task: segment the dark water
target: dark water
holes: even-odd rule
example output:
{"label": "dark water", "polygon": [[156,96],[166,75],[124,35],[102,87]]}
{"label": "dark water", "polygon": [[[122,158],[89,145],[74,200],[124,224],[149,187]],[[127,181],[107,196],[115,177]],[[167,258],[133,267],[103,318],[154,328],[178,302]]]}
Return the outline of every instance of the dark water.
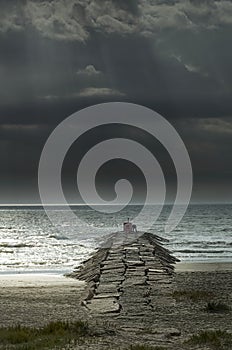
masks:
{"label": "dark water", "polygon": [[[141,206],[129,206],[120,213],[108,214],[100,214],[85,205],[73,208],[77,216],[82,219],[83,224],[78,225],[65,220],[65,213],[59,210],[53,211],[57,218],[62,214],[64,218],[62,222],[62,230],[60,230],[50,222],[43,209],[31,207],[9,208],[1,208],[0,213],[0,272],[15,271],[56,270],[69,271],[88,255],[104,238],[107,234],[121,229],[122,222],[129,216],[132,220],[138,213]],[[183,261],[232,262],[232,228],[231,221],[232,205],[191,205],[177,228],[167,236],[164,232],[164,226],[171,209],[171,206],[165,206],[159,218],[150,231],[169,239],[166,245],[173,253]],[[138,223],[139,229],[143,230],[148,228],[155,208],[151,206],[147,216],[143,222]],[[85,221],[91,226],[86,227]]]}

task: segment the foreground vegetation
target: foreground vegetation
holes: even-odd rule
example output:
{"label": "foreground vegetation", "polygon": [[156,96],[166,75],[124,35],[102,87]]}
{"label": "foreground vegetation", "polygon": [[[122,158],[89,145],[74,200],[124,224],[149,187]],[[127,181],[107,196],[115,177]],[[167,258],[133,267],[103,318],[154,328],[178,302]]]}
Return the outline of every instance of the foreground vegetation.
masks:
{"label": "foreground vegetation", "polygon": [[210,313],[217,313],[224,312],[228,312],[230,311],[230,307],[227,304],[219,302],[208,302],[206,307],[205,310],[206,311]]}
{"label": "foreground vegetation", "polygon": [[175,300],[178,301],[189,300],[193,302],[203,301],[207,301],[214,296],[213,293],[207,291],[201,290],[180,290],[178,291],[174,291],[172,295]]}
{"label": "foreground vegetation", "polygon": [[191,345],[203,346],[207,346],[213,349],[220,350],[231,350],[232,348],[232,334],[225,331],[217,330],[212,330],[207,331],[203,331],[197,335],[193,335],[186,343],[186,344]]}
{"label": "foreground vegetation", "polygon": [[[93,339],[92,336],[97,336],[100,335],[90,330],[89,325],[85,322],[81,321],[71,322],[55,321],[57,322],[52,322],[40,328],[28,327],[19,325],[10,327],[0,327],[0,350],[55,350],[66,349],[69,344],[71,345],[70,349],[80,345],[86,341],[92,343]],[[220,330],[206,330],[192,336],[182,344],[184,349],[188,349],[194,347],[201,349],[206,347],[213,350],[232,350],[232,334],[226,331]],[[125,350],[166,350],[167,347],[143,345],[137,344],[139,345],[130,345],[129,347],[125,347]],[[96,349],[98,343],[95,343]]]}
{"label": "foreground vegetation", "polygon": [[157,347],[152,347],[145,345],[131,345],[129,349],[127,350],[166,350],[166,348],[158,346],[159,347],[155,346]]}
{"label": "foreground vegetation", "polygon": [[77,321],[72,323],[68,322],[58,321],[56,322],[52,322],[48,324],[41,328],[36,328],[20,326],[21,325],[10,327],[3,328],[5,327],[0,328],[0,349],[10,349],[25,350],[54,349],[55,347],[59,348],[67,344],[72,343],[74,344],[83,341],[83,337],[89,335],[89,328],[86,322],[81,321]]}
{"label": "foreground vegetation", "polygon": [[195,303],[200,302],[206,302],[206,307],[205,305],[204,311],[206,311],[209,313],[220,313],[227,312],[231,311],[231,310],[230,306],[229,306],[223,302],[211,300],[213,298],[215,298],[214,294],[210,292],[202,290],[181,290],[177,291],[174,291],[172,295],[174,299],[178,302],[185,301],[190,301]]}

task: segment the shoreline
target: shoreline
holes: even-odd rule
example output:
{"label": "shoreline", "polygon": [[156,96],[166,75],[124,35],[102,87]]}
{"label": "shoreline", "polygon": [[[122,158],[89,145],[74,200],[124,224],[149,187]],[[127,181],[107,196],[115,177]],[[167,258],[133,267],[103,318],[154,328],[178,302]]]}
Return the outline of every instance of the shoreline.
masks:
{"label": "shoreline", "polygon": [[[30,271],[32,270],[25,271],[27,270],[21,271],[0,271],[0,288],[2,284],[1,281],[6,280],[10,281],[11,280],[16,283],[17,279],[28,281],[28,280],[35,281],[41,280],[49,284],[49,280],[53,284],[54,282],[68,284],[64,282],[71,279],[65,276],[69,273],[74,270],[72,269],[68,270],[38,270]],[[225,262],[211,261],[213,262],[205,261],[206,262],[200,261],[180,261],[174,265],[176,273],[183,272],[195,272],[202,271],[200,272],[227,271],[232,271],[232,262]],[[78,279],[74,281],[79,281]]]}
{"label": "shoreline", "polygon": [[85,283],[81,281],[69,278],[68,278],[62,274],[43,273],[43,272],[39,273],[35,273],[29,272],[31,273],[0,274],[0,288],[6,288],[10,287],[21,288],[26,288],[30,287],[32,288],[41,287],[45,288],[54,287],[79,287],[83,288]]}
{"label": "shoreline", "polygon": [[46,269],[42,268],[36,268],[34,269],[32,268],[16,269],[0,270],[0,276],[2,275],[27,274],[40,274],[59,275],[63,275],[71,271],[69,270],[74,268],[72,266],[69,268],[59,268],[55,269],[49,268]]}
{"label": "shoreline", "polygon": [[175,265],[175,272],[196,272],[200,271],[204,272],[223,271],[232,271],[232,262],[177,262]]}

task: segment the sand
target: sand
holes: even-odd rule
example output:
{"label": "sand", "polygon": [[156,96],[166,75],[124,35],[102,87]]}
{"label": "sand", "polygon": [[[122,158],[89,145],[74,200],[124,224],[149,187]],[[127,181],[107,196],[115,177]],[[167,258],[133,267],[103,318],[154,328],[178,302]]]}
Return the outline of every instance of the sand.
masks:
{"label": "sand", "polygon": [[[58,274],[31,273],[17,274],[0,274],[0,325],[7,325],[22,322],[28,325],[38,325],[56,319],[77,319],[86,315],[80,305],[85,286],[84,282],[62,276]],[[228,289],[227,286],[231,282],[227,278],[232,276],[232,263],[183,263],[176,263],[176,289],[184,289],[198,286],[198,288],[218,290],[221,292]],[[208,281],[205,286],[204,281]],[[223,282],[223,286],[219,284]]]}
{"label": "sand", "polygon": [[33,288],[37,287],[41,288],[64,287],[64,286],[69,287],[84,287],[84,282],[68,278],[60,274],[30,273],[16,273],[14,274],[4,274],[0,275],[0,284],[1,288],[10,288],[8,287],[15,288]]}
{"label": "sand", "polygon": [[176,326],[183,330],[183,334],[194,333],[201,331],[203,329],[217,329],[226,330],[232,332],[231,316],[231,312],[227,313],[207,313],[204,310],[208,302],[223,303],[232,309],[232,263],[179,263],[176,267],[176,274],[173,287],[178,291],[199,291],[208,292],[212,294],[207,300],[203,298],[197,302],[191,302],[191,300],[185,300],[176,303],[177,308],[175,308],[172,318],[176,320]]}
{"label": "sand", "polygon": [[[31,326],[40,326],[54,320],[75,320],[88,318],[88,314],[80,304],[84,293],[85,283],[70,278],[66,278],[60,275],[44,274],[13,274],[9,275],[0,275],[0,326],[5,326],[19,323]],[[174,339],[166,349],[186,349],[186,347],[182,347],[183,342],[192,334],[196,334],[202,330],[213,329],[218,329],[232,332],[231,317],[231,312],[223,313],[209,314],[203,310],[207,304],[207,300],[202,300],[196,303],[186,300],[177,302],[173,299],[172,307],[168,308],[168,312],[161,313],[155,312],[152,317],[151,324],[158,323],[161,328],[174,328],[181,331],[181,336]],[[212,301],[220,301],[232,308],[232,263],[178,263],[176,266],[176,273],[173,282],[172,289],[179,291],[187,290],[208,291],[212,293]],[[115,345],[120,342],[124,344],[132,342],[132,338],[119,336],[120,337],[104,336],[101,340],[97,338],[96,343],[83,345],[80,349],[96,350],[115,349],[119,347]],[[143,339],[140,335],[133,334],[133,341],[137,342],[140,341],[145,342],[146,338],[151,340],[150,345],[156,345],[152,343],[153,335],[145,334]]]}
{"label": "sand", "polygon": [[83,312],[80,307],[81,296],[86,283],[68,278],[61,275],[36,273],[36,274],[29,273],[27,274],[0,274],[0,326],[7,326],[13,324],[21,323],[32,326],[37,325],[41,325],[50,321],[59,319],[68,320],[78,319],[83,317]]}
{"label": "sand", "polygon": [[218,262],[181,262],[176,264],[175,269],[176,272],[190,272],[203,271],[207,272],[218,271],[232,271],[232,263],[228,262],[222,262],[224,263]]}

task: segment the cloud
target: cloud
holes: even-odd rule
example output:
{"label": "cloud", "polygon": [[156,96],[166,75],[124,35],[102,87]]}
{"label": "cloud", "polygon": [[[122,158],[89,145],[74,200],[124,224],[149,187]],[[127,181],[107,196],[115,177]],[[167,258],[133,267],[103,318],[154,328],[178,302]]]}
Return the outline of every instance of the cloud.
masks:
{"label": "cloud", "polygon": [[137,34],[145,36],[158,35],[160,30],[167,29],[187,30],[216,29],[223,25],[232,25],[232,2],[227,0],[216,1],[185,0],[159,1],[161,0],[130,0],[126,1],[106,0],[60,0],[44,1],[30,0],[23,2],[13,0],[1,3],[1,20],[0,31],[5,32],[9,30],[22,30],[27,27],[31,27],[39,32],[42,36],[56,40],[63,40],[84,42],[88,40],[93,30],[108,34],[115,33],[124,35],[131,34]]}
{"label": "cloud", "polygon": [[81,97],[97,97],[118,96],[125,96],[125,94],[115,89],[113,89],[105,87],[87,87],[77,92],[73,92],[65,93],[61,95],[49,95],[39,96],[39,99],[42,100],[49,102],[57,102],[66,100],[75,99],[74,100]]}
{"label": "cloud", "polygon": [[0,126],[0,130],[6,131],[10,131],[11,130],[19,132],[21,130],[29,131],[34,130],[35,130],[40,126],[36,124],[12,124],[1,124]]}
{"label": "cloud", "polygon": [[95,65],[88,65],[83,69],[78,70],[76,74],[79,75],[91,77],[93,76],[97,76],[101,74],[101,71],[97,70],[94,66]]}
{"label": "cloud", "polygon": [[60,99],[60,96],[56,95],[45,95],[43,96],[39,96],[38,98],[43,100],[50,101],[54,101]]}
{"label": "cloud", "polygon": [[135,26],[128,23],[126,23],[117,18],[115,18],[109,15],[104,15],[97,18],[95,24],[95,28],[100,29],[101,29],[101,31],[108,33],[118,33],[129,34],[134,32]]}
{"label": "cloud", "polygon": [[[212,36],[210,31],[201,32],[186,30],[160,30],[157,40],[144,38],[140,35],[105,35],[97,27],[97,19],[102,18],[102,4],[105,0],[81,1],[69,1],[64,11],[62,6],[58,12],[58,3],[66,4],[64,0],[50,1],[31,1],[27,2],[42,8],[43,18],[48,19],[55,15],[65,20],[66,12],[70,5],[73,10],[72,18],[80,18],[79,25],[86,28],[92,17],[96,19],[92,24],[96,31],[92,30],[88,40],[84,45],[78,41],[62,40],[41,40],[41,36],[29,27],[25,33],[0,37],[2,46],[0,68],[2,85],[0,89],[0,93],[3,97],[0,104],[1,118],[16,120],[19,112],[22,117],[28,118],[30,114],[37,118],[60,120],[63,116],[89,104],[98,102],[108,96],[125,97],[121,99],[146,105],[156,110],[168,118],[173,119],[183,117],[199,117],[203,114],[207,117],[223,117],[231,114],[231,67],[232,51],[228,43],[230,39],[230,28],[223,28]],[[146,6],[151,6],[150,17],[159,19],[169,12],[171,17],[183,8],[190,9],[197,7],[197,2],[184,1],[144,1],[144,8],[139,10],[143,0],[137,1],[137,12],[123,6],[122,1],[114,1],[113,8],[109,7],[110,0],[104,12],[121,19],[127,13],[141,22]],[[202,0],[198,6],[205,8],[212,6]],[[169,25],[175,25],[170,18]],[[103,30],[109,31],[113,28],[109,27]]]}
{"label": "cloud", "polygon": [[209,76],[208,72],[204,71],[200,65],[198,65],[190,63],[185,62],[181,55],[172,54],[171,57],[172,57],[176,60],[183,66],[184,66],[187,71],[191,73],[194,73],[199,74],[205,77],[207,77]]}
{"label": "cloud", "polygon": [[227,135],[232,135],[232,120],[228,118],[219,119],[217,118],[210,118],[206,119],[200,119],[197,121],[197,125],[199,129],[208,133],[218,134],[226,136]]}
{"label": "cloud", "polygon": [[[130,33],[136,30],[135,24],[136,20],[134,15],[129,13],[128,9],[119,8],[115,1],[103,1],[97,0],[93,1],[73,0],[39,1],[31,0],[27,2],[25,9],[25,17],[27,21],[31,25],[44,36],[51,39],[77,41],[84,42],[89,38],[91,29],[99,30],[106,33]],[[101,10],[104,6],[104,12]]]}
{"label": "cloud", "polygon": [[60,0],[58,1],[28,1],[25,7],[25,17],[30,24],[44,36],[51,39],[64,40],[74,40],[83,42],[87,39],[89,35],[87,31],[83,25],[78,21],[78,15],[74,16],[73,12],[75,1]]}
{"label": "cloud", "polygon": [[23,10],[24,12],[24,6],[23,2],[7,1],[2,1],[0,5],[1,8],[0,13],[0,32],[17,31],[21,31],[24,27],[24,15]]}
{"label": "cloud", "polygon": [[113,89],[107,88],[102,88],[90,87],[84,89],[80,92],[77,95],[77,96],[82,97],[86,97],[103,96],[124,96],[124,93],[121,92]]}
{"label": "cloud", "polygon": [[195,66],[191,64],[186,64],[184,65],[186,69],[190,72],[196,73],[200,72],[200,68]]}
{"label": "cloud", "polygon": [[222,25],[228,25],[232,24],[232,2],[225,0],[218,1],[200,0],[184,0],[162,1],[157,0],[153,1],[141,0],[139,7],[141,12],[141,19],[140,24],[142,33],[145,35],[152,35],[159,32],[159,30],[168,29],[184,30],[186,29],[195,31],[204,30],[214,30],[218,28]]}
{"label": "cloud", "polygon": [[120,1],[118,2],[113,0],[109,1],[105,0],[86,1],[85,11],[86,25],[92,30],[98,31],[104,33],[111,34],[109,33],[128,34],[135,33],[137,26],[139,20],[137,15],[135,15],[135,9],[137,6],[130,1],[125,6],[125,2]]}
{"label": "cloud", "polygon": [[[221,160],[226,157],[226,158],[230,158],[230,150],[232,146],[232,120],[231,116],[226,118],[190,118],[186,119],[182,118],[176,123],[176,128],[181,131],[181,133],[185,135],[185,141],[187,145],[188,143],[190,149],[195,152],[198,152],[198,156],[203,154],[209,157]],[[225,163],[225,167],[229,164]],[[229,165],[231,168],[231,161]],[[216,155],[217,152],[218,158]]]}
{"label": "cloud", "polygon": [[122,0],[112,0],[112,3],[120,9],[122,9],[126,11],[135,15],[139,15],[139,6],[140,0],[126,0],[128,1]]}
{"label": "cloud", "polygon": [[139,25],[141,32],[145,35],[152,35],[157,32],[161,29],[173,29],[171,28],[179,29],[183,29],[190,28],[194,27],[194,23],[191,20],[186,14],[181,7],[181,3],[178,2],[174,3],[166,3],[162,4],[158,1],[153,2],[153,1],[142,0],[139,6],[141,13],[141,19]]}
{"label": "cloud", "polygon": [[[69,115],[81,109],[94,104],[110,101],[128,101],[149,107],[161,114],[177,127],[190,153],[196,176],[210,180],[213,176],[223,183],[227,173],[232,174],[231,152],[232,142],[232,110],[231,94],[232,60],[232,49],[230,45],[232,15],[231,11],[232,1],[196,0],[29,0],[0,0],[0,34],[1,54],[0,65],[1,87],[0,115],[2,126],[0,130],[0,141],[2,149],[0,160],[9,184],[9,192],[12,192],[12,185],[17,183],[18,174],[22,174],[22,178],[28,184],[34,171],[33,180],[36,184],[36,168],[42,148],[47,138],[56,125]],[[214,194],[214,186],[210,189]],[[8,180],[10,174],[12,181]]]}
{"label": "cloud", "polygon": [[219,1],[217,2],[218,14],[218,24],[232,24],[232,2],[230,1]]}

